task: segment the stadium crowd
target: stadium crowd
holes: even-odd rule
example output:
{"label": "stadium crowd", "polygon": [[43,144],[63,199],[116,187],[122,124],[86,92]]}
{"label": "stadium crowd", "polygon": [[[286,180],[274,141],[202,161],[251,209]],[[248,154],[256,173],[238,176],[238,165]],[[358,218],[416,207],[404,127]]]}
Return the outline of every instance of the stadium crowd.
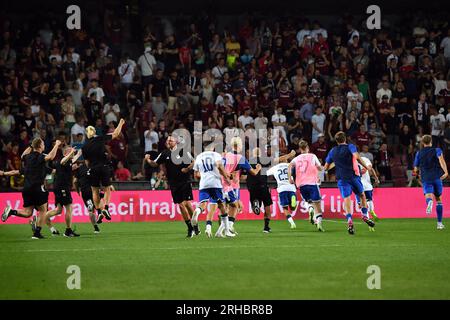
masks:
{"label": "stadium crowd", "polygon": [[[319,22],[301,18],[265,19],[249,17],[242,24],[219,30],[214,19],[193,18],[182,23],[158,23],[158,19],[144,27],[140,53],[133,55],[122,49],[124,22],[118,15],[105,19],[105,29],[100,37],[87,29],[68,31],[64,25],[45,23],[28,28],[4,18],[0,28],[0,169],[19,170],[21,154],[35,137],[42,137],[48,152],[56,138],[79,149],[85,141],[85,128],[92,124],[100,135],[113,131],[120,117],[128,119],[121,138],[111,141],[108,149],[116,180],[147,179],[155,189],[168,188],[164,173],[145,168],[136,172],[130,171],[131,136],[138,136],[142,158],[148,152],[153,158],[165,148],[165,140],[171,131],[177,128],[185,128],[193,134],[195,121],[202,121],[203,129],[215,128],[224,132],[243,129],[249,137],[258,129],[280,129],[279,139],[281,152],[297,148],[300,139],[308,140],[321,162],[334,144],[334,133],[343,130],[366,158],[373,162],[383,181],[392,179],[391,159],[399,157],[411,184],[412,162],[422,134],[431,133],[435,146],[440,146],[450,160],[450,28],[445,14],[432,20],[423,17],[401,19],[378,30],[367,30],[363,24],[350,17],[342,18],[339,26],[328,29]],[[2,187],[20,188],[23,181],[18,177],[2,181]]]}

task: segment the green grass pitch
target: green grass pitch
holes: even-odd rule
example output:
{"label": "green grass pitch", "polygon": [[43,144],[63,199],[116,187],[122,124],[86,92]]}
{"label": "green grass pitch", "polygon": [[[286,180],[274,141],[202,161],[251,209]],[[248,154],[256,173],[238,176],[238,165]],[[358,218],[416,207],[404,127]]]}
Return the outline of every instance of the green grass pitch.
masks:
{"label": "green grass pitch", "polygon": [[[101,226],[102,234],[94,235],[89,224],[78,224],[77,231],[83,235],[75,239],[49,236],[48,228],[44,230],[45,240],[31,240],[31,231],[28,225],[0,225],[0,299],[450,299],[450,234],[448,230],[438,231],[434,219],[381,220],[373,234],[364,223],[356,222],[356,236],[348,235],[343,221],[324,221],[325,233],[319,233],[306,220],[297,220],[297,230],[290,230],[287,221],[272,221],[272,234],[262,234],[262,221],[239,221],[235,226],[240,235],[234,239],[208,239],[204,234],[204,222],[201,223],[202,234],[198,238],[184,239],[185,226],[183,222],[139,223],[105,223]],[[70,275],[66,273],[68,265],[78,265],[81,271],[81,290],[67,290],[66,281]],[[381,268],[381,290],[368,290],[367,285],[367,267],[375,264]]]}

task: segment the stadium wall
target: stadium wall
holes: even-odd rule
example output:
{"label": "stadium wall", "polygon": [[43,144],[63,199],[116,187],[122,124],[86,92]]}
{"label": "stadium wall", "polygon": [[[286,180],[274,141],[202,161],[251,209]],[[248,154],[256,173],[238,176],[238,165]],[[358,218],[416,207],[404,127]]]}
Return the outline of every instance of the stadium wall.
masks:
{"label": "stadium wall", "polygon": [[[178,207],[173,203],[170,191],[118,191],[112,193],[110,208],[113,222],[168,221],[182,220]],[[421,188],[379,188],[374,190],[375,211],[380,218],[425,218],[425,202]],[[322,204],[325,218],[343,218],[342,211],[343,202],[337,188],[322,189]],[[89,222],[88,213],[81,198],[77,193],[73,192],[72,195],[74,202],[73,208],[74,222],[79,223]],[[2,208],[8,203],[14,208],[20,208],[22,204],[22,198],[20,193],[1,193],[0,202]],[[241,196],[244,206],[243,212],[238,216],[238,220],[249,220],[262,219],[249,211],[249,195],[248,190],[241,190]],[[276,190],[272,190],[273,207],[272,214],[272,219],[285,219],[279,208]],[[302,202],[296,212],[297,219],[306,218],[306,204]],[[16,217],[12,217],[6,222],[12,224],[28,223],[28,220]],[[54,195],[50,192],[49,201],[49,209],[54,209]],[[54,221],[58,223],[64,223],[64,216],[57,216]],[[359,209],[354,201],[353,206],[355,214],[359,216]],[[198,190],[194,190],[194,199],[198,199]],[[450,188],[444,188],[444,195],[449,192]],[[448,207],[444,202],[444,209]]]}

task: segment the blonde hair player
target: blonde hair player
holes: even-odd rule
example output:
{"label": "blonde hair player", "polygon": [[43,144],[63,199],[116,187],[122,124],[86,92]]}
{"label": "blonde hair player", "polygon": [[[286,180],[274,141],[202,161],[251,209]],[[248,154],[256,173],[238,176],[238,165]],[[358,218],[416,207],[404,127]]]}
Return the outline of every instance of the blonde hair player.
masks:
{"label": "blonde hair player", "polygon": [[[294,158],[289,165],[288,172],[290,182],[295,184],[297,188],[299,188],[303,200],[309,204],[308,211],[311,224],[316,224],[318,231],[324,232],[322,224],[322,214],[321,201],[322,199],[319,186],[320,181],[319,176],[319,172],[323,170],[320,162],[316,155],[309,152],[309,144],[303,140],[299,144],[301,154]],[[293,169],[295,173],[295,182],[292,178],[292,173]]]}
{"label": "blonde hair player", "polygon": [[[121,134],[122,128],[125,122],[122,118],[115,129],[112,133],[101,136],[96,135],[96,130],[94,127],[90,126],[86,128],[86,142],[82,149],[83,157],[89,169],[88,174],[90,178],[94,204],[98,211],[98,218],[97,223],[100,223],[104,216],[107,220],[111,220],[111,217],[108,206],[110,201],[111,193],[111,170],[108,159],[105,145],[113,139],[117,139]],[[102,187],[104,191],[104,203],[101,202],[100,193]]]}

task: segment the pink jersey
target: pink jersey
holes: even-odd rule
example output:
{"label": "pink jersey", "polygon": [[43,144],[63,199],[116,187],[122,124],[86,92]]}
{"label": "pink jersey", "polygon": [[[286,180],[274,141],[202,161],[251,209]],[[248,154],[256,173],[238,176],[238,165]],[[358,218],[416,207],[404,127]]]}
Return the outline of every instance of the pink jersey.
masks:
{"label": "pink jersey", "polygon": [[315,154],[309,153],[304,153],[306,154],[301,154],[291,161],[295,169],[296,181],[297,188],[304,185],[318,185],[318,175],[319,171],[317,166],[320,166],[320,162]]}
{"label": "pink jersey", "polygon": [[224,180],[222,176],[222,181],[223,189],[226,193],[234,189],[239,189],[240,187],[240,168],[238,168],[239,164],[244,160],[241,154],[229,152],[225,154],[223,158],[225,171],[228,173],[233,174],[233,178],[231,180],[231,184],[227,184]]}

